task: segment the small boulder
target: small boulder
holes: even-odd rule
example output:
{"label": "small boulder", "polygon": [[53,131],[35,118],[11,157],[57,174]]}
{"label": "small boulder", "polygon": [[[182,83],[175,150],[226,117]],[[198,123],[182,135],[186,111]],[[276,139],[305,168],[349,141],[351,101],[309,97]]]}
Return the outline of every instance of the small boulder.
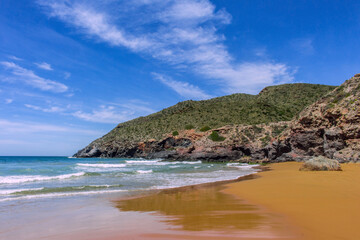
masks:
{"label": "small boulder", "polygon": [[337,160],[333,160],[322,156],[317,156],[319,157],[314,157],[304,163],[303,166],[298,170],[303,171],[341,171],[341,167],[338,161]]}

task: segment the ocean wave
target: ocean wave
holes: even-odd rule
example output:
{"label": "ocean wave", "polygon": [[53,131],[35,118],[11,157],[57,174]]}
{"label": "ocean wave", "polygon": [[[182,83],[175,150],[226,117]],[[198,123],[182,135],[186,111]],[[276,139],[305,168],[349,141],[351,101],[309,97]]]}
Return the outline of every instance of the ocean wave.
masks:
{"label": "ocean wave", "polygon": [[8,195],[13,194],[19,192],[25,191],[36,190],[40,190],[44,188],[28,188],[26,189],[12,189],[0,190],[0,195]]}
{"label": "ocean wave", "polygon": [[45,198],[64,197],[74,196],[83,195],[90,195],[97,194],[112,193],[123,192],[127,192],[128,190],[121,189],[118,189],[114,190],[107,190],[95,191],[75,192],[54,193],[41,194],[35,195],[28,195],[16,197],[13,196],[11,197],[0,199],[0,202],[12,201],[17,200],[23,200],[30,199]]}
{"label": "ocean wave", "polygon": [[173,169],[174,168],[180,168],[182,166],[170,166],[168,167]]}
{"label": "ocean wave", "polygon": [[260,166],[256,164],[251,165],[244,163],[227,163],[226,165],[229,167],[233,167],[243,169],[252,169],[254,167]]}
{"label": "ocean wave", "polygon": [[83,176],[87,174],[88,173],[82,172],[77,172],[79,173],[66,174],[62,175],[50,176],[30,175],[15,175],[3,177],[0,177],[0,184],[14,184],[27,182],[40,181],[59,180],[70,178]]}
{"label": "ocean wave", "polygon": [[124,162],[131,164],[140,164],[155,163],[162,161],[158,159],[159,160],[127,160]]}
{"label": "ocean wave", "polygon": [[[168,184],[170,185],[158,185],[150,187],[150,189],[154,189],[158,190],[165,189],[169,189],[195,185],[209,183],[213,183],[217,182],[235,180],[241,177],[255,173],[257,171],[245,171],[240,174],[228,176],[226,171],[220,171],[212,172],[217,174],[211,177],[207,177],[207,172],[195,174],[182,174],[183,178],[181,182],[172,182]],[[195,178],[190,178],[193,177],[196,176]]]}
{"label": "ocean wave", "polygon": [[203,162],[199,161],[171,161],[153,160],[127,160],[126,163],[134,165],[145,165],[162,166],[168,165],[183,164],[200,164]]}
{"label": "ocean wave", "polygon": [[152,170],[138,170],[135,172],[142,174],[152,173],[154,171]]}
{"label": "ocean wave", "polygon": [[86,167],[103,168],[119,168],[126,167],[126,164],[101,164],[85,163],[78,163],[76,164],[77,166]]}
{"label": "ocean wave", "polygon": [[10,194],[17,195],[30,195],[41,194],[52,193],[71,192],[76,192],[83,191],[96,190],[114,188],[118,188],[124,186],[119,184],[120,185],[95,185],[75,186],[60,187],[52,188],[46,188],[30,189],[26,189],[24,190],[20,189],[17,191]]}
{"label": "ocean wave", "polygon": [[203,162],[199,161],[183,161],[178,163],[185,164],[200,164]]}

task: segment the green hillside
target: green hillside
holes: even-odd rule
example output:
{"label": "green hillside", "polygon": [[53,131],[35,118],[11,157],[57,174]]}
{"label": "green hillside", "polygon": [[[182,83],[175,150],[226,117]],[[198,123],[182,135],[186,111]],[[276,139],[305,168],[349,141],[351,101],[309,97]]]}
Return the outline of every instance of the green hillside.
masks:
{"label": "green hillside", "polygon": [[121,141],[141,141],[153,138],[160,139],[165,133],[169,133],[187,128],[192,128],[199,129],[205,126],[215,128],[230,124],[255,124],[290,120],[302,110],[306,106],[314,102],[322,96],[335,88],[334,86],[307,84],[286,84],[264,88],[258,95],[240,94],[236,94],[200,101],[184,101],[156,113],[120,124],[100,140],[105,141],[110,141],[114,140]]}

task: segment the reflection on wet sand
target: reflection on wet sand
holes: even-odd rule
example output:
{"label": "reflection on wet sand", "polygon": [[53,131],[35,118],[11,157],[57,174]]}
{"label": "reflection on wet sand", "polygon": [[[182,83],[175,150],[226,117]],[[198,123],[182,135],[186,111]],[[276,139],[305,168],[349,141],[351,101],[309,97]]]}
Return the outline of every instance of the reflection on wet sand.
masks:
{"label": "reflection on wet sand", "polygon": [[168,225],[171,230],[226,233],[232,236],[236,236],[240,237],[239,233],[246,233],[247,236],[265,237],[284,236],[289,234],[283,234],[288,224],[284,224],[283,220],[268,213],[254,205],[248,204],[232,195],[222,192],[224,185],[216,185],[209,187],[185,188],[170,190],[165,190],[158,193],[142,197],[117,201],[116,206],[120,211],[125,212],[129,211],[138,212],[148,212],[164,217],[162,221]]}
{"label": "reflection on wet sand", "polygon": [[171,217],[165,221],[172,225],[179,226],[182,230],[199,231],[207,230],[244,229],[253,229],[263,224],[266,220],[265,216],[261,215],[258,211],[257,207],[243,203],[231,195],[220,192],[221,186],[205,188],[196,190],[186,189],[175,191],[164,191],[160,193],[144,197],[120,201],[116,205],[122,211],[154,212]]}

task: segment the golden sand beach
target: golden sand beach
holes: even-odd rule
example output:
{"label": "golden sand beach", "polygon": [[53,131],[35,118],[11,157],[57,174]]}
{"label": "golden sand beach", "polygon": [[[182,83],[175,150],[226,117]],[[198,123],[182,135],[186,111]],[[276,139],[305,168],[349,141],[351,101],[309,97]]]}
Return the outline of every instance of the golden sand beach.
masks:
{"label": "golden sand beach", "polygon": [[270,171],[264,171],[239,181],[231,183],[189,187],[165,191],[138,198],[123,200],[116,202],[116,207],[122,212],[150,213],[155,216],[164,216],[161,221],[164,226],[161,231],[155,231],[142,234],[140,228],[134,239],[309,239],[313,240],[324,239],[360,239],[360,233],[357,221],[360,217],[360,164],[343,164],[341,172],[309,172],[299,171],[301,163],[292,162],[288,163],[278,163],[269,165]]}
{"label": "golden sand beach", "polygon": [[262,172],[258,174],[260,177],[251,181],[242,181],[227,185],[227,189],[223,192],[234,194],[240,198],[246,199],[253,204],[257,204],[264,207],[270,211],[278,213],[288,217],[290,223],[299,227],[301,237],[298,239],[308,239],[317,240],[324,239],[328,240],[335,239],[347,239],[351,240],[360,239],[359,223],[360,215],[360,164],[342,164],[343,171],[328,172],[324,171],[318,172],[310,172],[298,171],[301,163],[291,162],[287,163],[270,164],[271,171]]}
{"label": "golden sand beach", "polygon": [[[204,184],[172,189],[164,190],[154,194],[117,201],[115,206],[122,212],[138,212],[139,214],[150,213],[155,217],[163,217],[160,221],[163,225],[155,230],[145,232],[141,227],[132,239],[230,239],[275,239],[279,238],[284,239],[292,239],[296,233],[295,228],[281,215],[272,213],[260,206],[252,204],[236,195],[225,192],[226,187],[224,182],[216,182],[218,183]],[[255,177],[249,176],[240,180],[247,182]],[[159,219],[154,218],[154,223],[159,221]]]}

